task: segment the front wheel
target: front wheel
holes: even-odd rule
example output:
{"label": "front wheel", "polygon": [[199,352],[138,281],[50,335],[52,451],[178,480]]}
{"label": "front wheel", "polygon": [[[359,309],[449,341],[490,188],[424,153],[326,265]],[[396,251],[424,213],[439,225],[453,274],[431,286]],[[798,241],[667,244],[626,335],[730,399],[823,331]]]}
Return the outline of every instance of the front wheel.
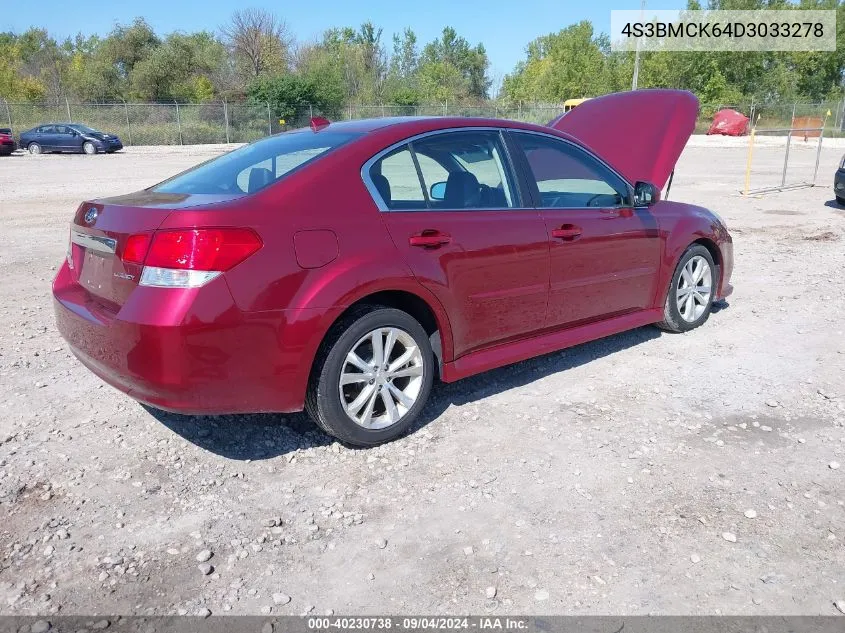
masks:
{"label": "front wheel", "polygon": [[327,336],[315,361],[306,399],[306,411],[323,430],[344,442],[358,446],[372,446],[395,439],[407,431],[423,409],[431,389],[434,373],[434,357],[428,337],[422,326],[410,315],[400,310],[378,306],[363,306],[342,319]]}
{"label": "front wheel", "polygon": [[95,145],[89,141],[87,141],[83,144],[82,148],[85,154],[90,155],[96,154],[97,150]]}
{"label": "front wheel", "polygon": [[708,249],[701,244],[692,244],[683,254],[677,266],[670,284],[664,307],[664,320],[656,325],[662,329],[673,332],[686,332],[703,324],[707,319],[711,311],[717,281],[716,266]]}

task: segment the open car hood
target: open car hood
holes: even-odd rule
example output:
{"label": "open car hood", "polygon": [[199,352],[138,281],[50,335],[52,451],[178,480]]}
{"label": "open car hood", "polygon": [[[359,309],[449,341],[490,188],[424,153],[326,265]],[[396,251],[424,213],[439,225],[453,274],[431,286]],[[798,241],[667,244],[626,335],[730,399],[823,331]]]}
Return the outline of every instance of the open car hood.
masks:
{"label": "open car hood", "polygon": [[650,89],[616,93],[588,100],[550,122],[548,126],[573,136],[589,147],[633,184],[639,181],[650,182],[661,189],[665,186],[676,163],[694,129],[698,112],[698,100],[692,93],[679,90]]}

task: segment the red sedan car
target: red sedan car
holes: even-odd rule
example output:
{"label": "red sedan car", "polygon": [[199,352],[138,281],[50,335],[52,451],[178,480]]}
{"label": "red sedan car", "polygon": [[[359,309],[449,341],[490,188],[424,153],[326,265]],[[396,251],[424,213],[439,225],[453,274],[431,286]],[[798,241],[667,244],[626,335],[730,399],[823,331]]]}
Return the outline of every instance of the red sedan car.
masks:
{"label": "red sedan car", "polygon": [[12,132],[10,128],[0,128],[0,155],[10,155],[16,150],[16,143],[12,135]]}
{"label": "red sedan car", "polygon": [[657,90],[615,94],[589,101],[547,126],[472,118],[390,118],[332,123],[316,119],[310,128],[266,138],[201,165],[139,193],[82,203],[73,220],[67,257],[53,284],[58,328],[81,362],[104,380],[138,400],[163,409],[185,413],[292,412],[305,408],[323,430],[352,445],[375,445],[403,434],[423,409],[435,376],[446,382],[650,323],[681,333],[705,322],[713,302],[731,293],[732,239],[716,213],[659,197],[694,126],[698,101],[687,92]]}

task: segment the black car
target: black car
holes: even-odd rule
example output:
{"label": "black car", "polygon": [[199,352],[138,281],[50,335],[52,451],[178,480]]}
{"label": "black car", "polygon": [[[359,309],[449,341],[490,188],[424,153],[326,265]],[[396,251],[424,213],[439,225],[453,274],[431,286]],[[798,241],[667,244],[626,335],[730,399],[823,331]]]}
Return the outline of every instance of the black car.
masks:
{"label": "black car", "polygon": [[16,148],[16,144],[12,135],[12,130],[9,128],[0,128],[0,155],[11,155]]}
{"label": "black car", "polygon": [[837,203],[841,206],[845,206],[845,157],[844,155],[837,170],[834,177],[834,192]]}
{"label": "black car", "polygon": [[98,131],[84,125],[73,123],[52,123],[39,126],[20,134],[19,144],[22,149],[26,149],[32,154],[39,154],[43,152],[81,152],[87,154],[95,154],[99,152],[111,153],[122,149],[123,145],[118,137]]}

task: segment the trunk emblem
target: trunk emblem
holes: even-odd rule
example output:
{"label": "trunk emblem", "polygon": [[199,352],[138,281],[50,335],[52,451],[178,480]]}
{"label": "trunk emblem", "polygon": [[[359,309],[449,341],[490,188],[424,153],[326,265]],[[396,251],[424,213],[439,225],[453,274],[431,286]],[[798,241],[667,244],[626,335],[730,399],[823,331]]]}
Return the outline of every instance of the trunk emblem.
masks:
{"label": "trunk emblem", "polygon": [[119,273],[114,273],[114,277],[127,280],[133,280],[135,276],[133,275],[122,272],[117,272]]}
{"label": "trunk emblem", "polygon": [[95,207],[90,207],[87,211],[84,216],[84,221],[89,224],[92,224],[96,219],[98,215],[98,211]]}

